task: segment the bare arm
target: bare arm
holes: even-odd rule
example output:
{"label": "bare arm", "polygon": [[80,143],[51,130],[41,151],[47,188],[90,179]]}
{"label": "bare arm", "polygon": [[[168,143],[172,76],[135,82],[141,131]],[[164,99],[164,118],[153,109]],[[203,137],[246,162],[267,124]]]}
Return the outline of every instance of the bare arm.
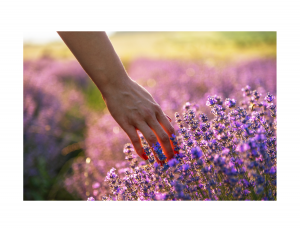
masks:
{"label": "bare arm", "polygon": [[141,142],[139,138],[136,130],[140,130],[151,147],[157,142],[160,142],[163,150],[169,160],[174,157],[174,153],[169,138],[175,133],[174,129],[164,114],[160,107],[155,101],[148,91],[131,79],[126,72],[108,37],[105,32],[58,32],[58,33],[90,77],[94,82],[102,94],[104,100],[110,113],[120,126],[128,135],[138,155],[144,159],[147,159],[144,153]]}

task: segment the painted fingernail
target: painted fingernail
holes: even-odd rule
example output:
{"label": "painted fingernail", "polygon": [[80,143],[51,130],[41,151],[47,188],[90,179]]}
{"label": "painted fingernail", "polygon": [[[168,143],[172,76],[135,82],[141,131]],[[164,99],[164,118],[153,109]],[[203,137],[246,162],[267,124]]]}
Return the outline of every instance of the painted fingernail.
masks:
{"label": "painted fingernail", "polygon": [[149,158],[146,154],[145,150],[141,156],[144,160],[148,160]]}
{"label": "painted fingernail", "polygon": [[171,123],[171,121],[172,121],[170,117],[169,116],[165,114],[165,115]]}

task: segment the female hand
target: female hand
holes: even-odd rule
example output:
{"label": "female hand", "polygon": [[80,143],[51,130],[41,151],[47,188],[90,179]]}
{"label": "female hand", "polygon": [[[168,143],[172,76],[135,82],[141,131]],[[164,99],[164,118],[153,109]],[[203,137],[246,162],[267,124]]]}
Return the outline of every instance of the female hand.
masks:
{"label": "female hand", "polygon": [[161,145],[164,153],[169,161],[174,157],[173,146],[169,138],[176,132],[159,105],[155,101],[149,92],[130,78],[126,77],[124,78],[118,78],[119,82],[113,83],[102,92],[103,97],[109,111],[113,117],[120,126],[128,135],[138,155],[145,160],[147,159],[139,137],[136,130],[138,130],[142,133],[150,146],[153,147],[158,141]]}

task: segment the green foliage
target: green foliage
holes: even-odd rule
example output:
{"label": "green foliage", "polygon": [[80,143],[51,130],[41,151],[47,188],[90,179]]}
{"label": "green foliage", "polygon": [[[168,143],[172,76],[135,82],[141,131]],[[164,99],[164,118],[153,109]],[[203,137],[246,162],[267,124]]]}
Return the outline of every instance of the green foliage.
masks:
{"label": "green foliage", "polygon": [[83,90],[83,93],[85,97],[87,104],[92,110],[101,111],[106,107],[105,103],[99,90],[96,85],[92,82],[87,86],[87,88]]}
{"label": "green foliage", "polygon": [[63,184],[64,176],[70,169],[71,164],[74,157],[78,157],[83,154],[81,149],[73,152],[69,154],[67,158],[69,161],[65,162],[62,167],[58,170],[58,174],[52,178],[47,171],[47,164],[43,156],[39,156],[36,160],[36,167],[38,171],[38,174],[33,176],[29,178],[29,182],[26,184],[24,184],[24,196],[24,200],[81,200],[78,196],[70,194],[64,187]]}
{"label": "green foliage", "polygon": [[223,43],[229,42],[233,42],[236,46],[241,47],[252,46],[260,44],[263,44],[276,45],[276,32],[218,32],[218,33],[221,37],[221,41],[225,42]]}

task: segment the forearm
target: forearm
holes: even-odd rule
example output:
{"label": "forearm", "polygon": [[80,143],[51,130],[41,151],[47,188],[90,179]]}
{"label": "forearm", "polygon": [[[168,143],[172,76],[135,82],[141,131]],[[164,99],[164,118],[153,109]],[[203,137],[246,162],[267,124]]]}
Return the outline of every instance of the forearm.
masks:
{"label": "forearm", "polygon": [[108,93],[110,88],[123,81],[129,79],[129,78],[123,66],[110,41],[105,32],[57,32],[77,59],[83,68],[94,82],[98,88],[101,92],[104,98]]}

